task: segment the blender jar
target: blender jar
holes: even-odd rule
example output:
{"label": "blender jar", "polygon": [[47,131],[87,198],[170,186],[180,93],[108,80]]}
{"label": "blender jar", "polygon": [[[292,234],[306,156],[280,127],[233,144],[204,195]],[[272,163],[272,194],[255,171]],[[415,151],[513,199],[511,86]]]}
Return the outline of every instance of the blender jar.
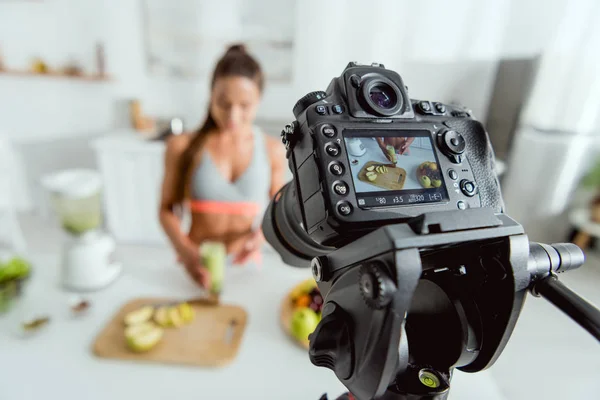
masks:
{"label": "blender jar", "polygon": [[78,169],[62,171],[44,177],[42,182],[50,194],[50,199],[63,228],[72,235],[79,236],[87,232],[98,230],[102,223],[102,211],[101,180],[100,175],[95,171]]}

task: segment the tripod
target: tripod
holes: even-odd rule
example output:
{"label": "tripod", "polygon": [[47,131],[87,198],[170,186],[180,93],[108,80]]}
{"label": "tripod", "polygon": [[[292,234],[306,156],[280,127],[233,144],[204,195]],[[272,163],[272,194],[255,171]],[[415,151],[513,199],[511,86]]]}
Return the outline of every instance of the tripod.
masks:
{"label": "tripod", "polygon": [[313,274],[325,299],[321,322],[310,338],[309,356],[313,364],[331,369],[357,400],[379,399],[386,400],[443,400],[447,398],[454,368],[466,372],[477,372],[491,366],[500,355],[511,335],[528,292],[545,298],[600,340],[600,312],[557,280],[557,274],[580,267],[586,258],[576,245],[530,243],[519,224],[504,214],[496,214],[489,209],[481,208],[455,212],[424,214],[406,223],[384,226],[327,255],[314,258],[312,264]]}

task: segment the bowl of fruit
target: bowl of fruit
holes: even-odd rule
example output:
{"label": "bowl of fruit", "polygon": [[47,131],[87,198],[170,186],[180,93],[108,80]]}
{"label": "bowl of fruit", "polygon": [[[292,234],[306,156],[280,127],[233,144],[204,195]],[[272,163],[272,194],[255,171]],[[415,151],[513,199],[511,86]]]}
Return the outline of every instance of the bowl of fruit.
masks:
{"label": "bowl of fruit", "polygon": [[281,309],[281,324],[286,333],[297,343],[306,349],[310,348],[308,337],[316,328],[321,319],[321,312],[323,304],[323,298],[314,279],[311,278],[297,284],[285,297]]}
{"label": "bowl of fruit", "polygon": [[9,311],[14,302],[22,293],[24,285],[31,275],[31,264],[22,257],[15,255],[0,255],[0,314]]}
{"label": "bowl of fruit", "polygon": [[423,188],[436,188],[442,186],[442,179],[440,170],[436,162],[423,162],[417,169],[417,179]]}

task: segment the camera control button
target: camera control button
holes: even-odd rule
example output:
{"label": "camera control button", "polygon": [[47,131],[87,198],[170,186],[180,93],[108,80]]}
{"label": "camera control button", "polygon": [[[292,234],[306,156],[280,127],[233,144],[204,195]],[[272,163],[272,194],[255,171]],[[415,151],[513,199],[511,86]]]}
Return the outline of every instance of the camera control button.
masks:
{"label": "camera control button", "polygon": [[337,144],[333,143],[330,143],[325,146],[325,150],[327,154],[333,157],[337,157],[340,153],[341,149],[340,148]]}
{"label": "camera control button", "polygon": [[341,215],[346,216],[350,215],[352,212],[352,206],[347,202],[341,202],[337,207],[338,211]]}
{"label": "camera control button", "polygon": [[438,145],[440,149],[445,155],[449,157],[452,162],[457,163],[461,163],[461,156],[464,152],[466,147],[466,143],[464,137],[459,133],[455,131],[451,130],[447,130],[438,134]]}
{"label": "camera control button", "polygon": [[419,103],[419,107],[422,112],[426,113],[430,113],[432,109],[431,106],[431,104],[427,101],[420,101]]}
{"label": "camera control button", "polygon": [[444,113],[446,112],[446,108],[444,104],[440,103],[435,103],[435,108],[438,113]]}
{"label": "camera control button", "polygon": [[321,115],[323,115],[327,114],[327,107],[323,105],[317,105],[315,108],[316,112]]}
{"label": "camera control button", "polygon": [[337,133],[336,128],[330,125],[324,125],[321,129],[321,131],[326,137],[331,138],[335,137]]}
{"label": "camera control button", "polygon": [[355,74],[350,77],[350,81],[353,87],[358,88],[359,88],[361,79],[358,75]]}
{"label": "camera control button", "polygon": [[471,197],[475,195],[477,191],[477,188],[475,183],[471,181],[464,179],[460,182],[460,187],[462,192],[467,196]]}
{"label": "camera control button", "polygon": [[451,168],[448,172],[448,176],[453,180],[457,180],[458,179],[458,175],[456,171],[452,169]]}
{"label": "camera control button", "polygon": [[342,182],[338,182],[333,185],[333,189],[335,193],[341,196],[344,196],[348,194],[348,187],[346,183]]}
{"label": "camera control button", "polygon": [[461,210],[465,210],[467,208],[467,204],[463,201],[458,201],[457,204],[457,208]]}
{"label": "camera control button", "polygon": [[336,114],[341,114],[345,111],[344,110],[343,106],[339,105],[334,105],[332,108],[333,112]]}
{"label": "camera control button", "polygon": [[338,162],[332,162],[329,167],[330,172],[334,175],[339,176],[343,174],[344,170],[344,168],[342,164]]}

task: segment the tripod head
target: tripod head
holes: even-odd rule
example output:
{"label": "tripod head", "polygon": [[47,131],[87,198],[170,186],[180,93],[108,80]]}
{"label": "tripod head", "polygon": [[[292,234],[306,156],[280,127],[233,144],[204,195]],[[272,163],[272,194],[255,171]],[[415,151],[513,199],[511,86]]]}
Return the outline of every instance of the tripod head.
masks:
{"label": "tripod head", "polygon": [[326,300],[322,321],[310,338],[310,358],[314,365],[330,368],[357,399],[445,399],[449,392],[453,368],[468,372],[476,372],[490,367],[501,353],[509,339],[520,313],[528,289],[556,274],[583,265],[584,257],[580,249],[570,244],[550,246],[529,242],[520,225],[505,215],[496,215],[488,210],[479,209],[464,213],[459,220],[450,212],[425,215],[408,223],[386,226],[329,255],[315,258],[312,264],[313,274]]}

